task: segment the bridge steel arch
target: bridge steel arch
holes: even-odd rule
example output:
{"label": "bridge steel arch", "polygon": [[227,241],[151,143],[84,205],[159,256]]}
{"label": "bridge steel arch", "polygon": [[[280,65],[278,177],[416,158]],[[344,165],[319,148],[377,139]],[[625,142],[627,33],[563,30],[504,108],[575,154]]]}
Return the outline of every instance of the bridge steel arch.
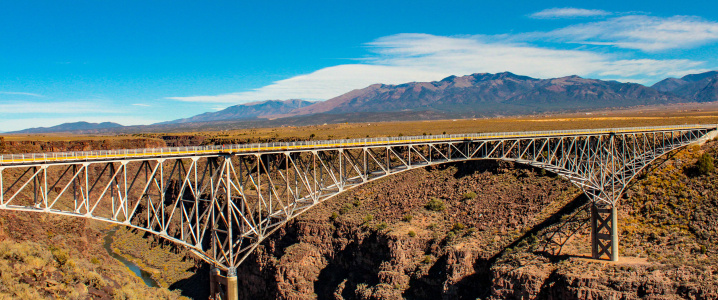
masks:
{"label": "bridge steel arch", "polygon": [[162,237],[187,248],[216,267],[213,271],[212,294],[219,291],[216,279],[225,286],[227,299],[236,299],[236,269],[265,238],[291,219],[318,204],[347,190],[395,173],[436,164],[481,159],[512,161],[545,169],[565,178],[582,189],[592,202],[592,256],[597,259],[618,260],[617,202],[627,185],[644,167],[663,154],[716,135],[716,125],[679,125],[674,126],[422,136],[219,146],[5,155],[0,156],[0,209],[48,213],[89,218],[139,229]]}

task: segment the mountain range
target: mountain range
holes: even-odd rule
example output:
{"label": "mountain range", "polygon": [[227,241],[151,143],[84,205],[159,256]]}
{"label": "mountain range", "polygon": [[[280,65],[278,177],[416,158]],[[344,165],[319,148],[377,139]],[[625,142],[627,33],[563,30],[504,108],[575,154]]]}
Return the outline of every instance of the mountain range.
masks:
{"label": "mountain range", "polygon": [[[233,122],[253,122],[257,124],[269,124],[261,120],[283,119],[288,124],[309,124],[313,122],[336,122],[355,121],[354,116],[368,117],[375,114],[392,121],[392,114],[402,119],[413,114],[420,118],[427,116],[460,117],[485,117],[612,108],[679,103],[718,101],[718,70],[703,73],[687,75],[680,78],[667,78],[649,87],[640,84],[582,78],[578,76],[570,76],[547,79],[539,79],[506,72],[493,74],[479,73],[463,76],[450,76],[439,81],[427,82],[414,82],[396,85],[378,84],[355,90],[325,101],[315,102],[300,100],[270,100],[232,106],[220,111],[203,113],[192,117],[150,125],[162,129],[172,125],[195,126],[191,124],[207,124]],[[15,133],[32,133],[56,131],[89,130],[86,124],[74,123],[47,128],[26,129]],[[95,125],[97,130],[106,123]]]}
{"label": "mountain range", "polygon": [[41,127],[31,128],[13,132],[11,133],[19,133],[34,134],[41,133],[64,132],[91,132],[99,130],[106,129],[119,128],[124,126],[118,123],[108,122],[97,123],[81,122],[75,122],[73,123],[65,123],[58,125],[50,127]]}
{"label": "mountain range", "polygon": [[519,114],[552,111],[603,108],[607,107],[664,104],[675,103],[685,101],[681,97],[638,84],[584,78],[573,76],[549,79],[538,79],[504,72],[495,74],[481,73],[458,77],[450,76],[440,81],[428,82],[415,82],[397,85],[375,84],[363,89],[353,91],[334,98],[292,111],[288,114],[272,117],[283,117],[322,113],[336,114],[362,112],[416,111],[429,110],[451,113],[465,116],[470,115],[490,116],[500,114]]}

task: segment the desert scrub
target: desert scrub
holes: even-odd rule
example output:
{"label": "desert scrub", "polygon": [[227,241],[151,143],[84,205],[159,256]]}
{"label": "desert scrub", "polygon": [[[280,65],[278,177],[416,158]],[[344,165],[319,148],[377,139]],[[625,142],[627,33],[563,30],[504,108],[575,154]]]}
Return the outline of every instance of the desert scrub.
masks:
{"label": "desert scrub", "polygon": [[446,209],[444,202],[442,200],[432,197],[425,206],[426,209],[432,211],[438,212],[443,211]]}
{"label": "desert scrub", "polygon": [[67,251],[63,249],[56,248],[52,245],[50,248],[52,254],[54,258],[58,263],[61,266],[65,265],[69,258]]}
{"label": "desert scrub", "polygon": [[402,221],[407,222],[412,222],[410,221],[414,218],[413,217],[411,214],[407,214],[402,217]]}
{"label": "desert scrub", "polygon": [[422,261],[422,263],[426,264],[430,264],[432,261],[432,256],[430,255],[425,255]]}
{"label": "desert scrub", "polygon": [[346,204],[340,208],[339,213],[343,215],[348,213],[354,206],[350,204]]}
{"label": "desert scrub", "polygon": [[463,194],[463,199],[465,200],[469,200],[474,199],[478,196],[477,195],[475,192],[471,191]]}
{"label": "desert scrub", "polygon": [[32,260],[40,259],[46,262],[50,262],[54,259],[51,253],[39,244],[32,242],[15,243],[11,241],[4,241],[0,243],[0,257],[4,259],[13,260],[27,263]]}
{"label": "desert scrub", "polygon": [[453,232],[456,234],[457,234],[465,229],[467,227],[462,223],[458,222],[454,224],[451,229],[451,232]]}
{"label": "desert scrub", "polygon": [[389,225],[385,222],[382,222],[376,225],[377,230],[381,231],[382,230],[386,229],[388,226]]}
{"label": "desert scrub", "polygon": [[363,222],[366,223],[373,221],[374,217],[372,214],[370,214],[366,215],[363,219]]}
{"label": "desert scrub", "polygon": [[53,245],[49,246],[33,242],[14,242],[8,240],[0,242],[0,299],[89,299],[88,289],[92,288],[108,293],[103,299],[187,299],[179,295],[179,291],[174,292],[164,289],[146,287],[140,280],[131,275],[130,271],[123,267],[117,268],[111,264],[102,267],[98,267],[86,259],[76,256],[77,253]]}
{"label": "desert scrub", "polygon": [[416,236],[416,232],[414,231],[410,231],[412,230],[408,231],[408,236],[410,237],[414,237]]}
{"label": "desert scrub", "polygon": [[711,156],[707,153],[703,153],[698,159],[696,164],[696,168],[699,174],[702,175],[706,175],[713,172],[714,170],[714,160],[712,156]]}

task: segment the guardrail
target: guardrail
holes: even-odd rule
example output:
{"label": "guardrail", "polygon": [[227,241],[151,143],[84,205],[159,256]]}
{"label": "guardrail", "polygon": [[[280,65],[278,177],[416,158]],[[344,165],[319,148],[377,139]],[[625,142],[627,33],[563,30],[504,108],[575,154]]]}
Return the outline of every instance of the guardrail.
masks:
{"label": "guardrail", "polygon": [[718,123],[709,125],[685,125],[591,129],[544,131],[485,133],[409,136],[329,140],[243,144],[178,147],[108,150],[62,152],[19,154],[0,155],[0,165],[5,165],[48,162],[69,161],[80,161],[114,159],[148,157],[178,156],[196,154],[211,154],[289,150],[306,149],[315,149],[369,145],[373,146],[382,145],[421,142],[435,142],[469,139],[483,139],[521,137],[560,136],[573,135],[584,135],[600,133],[609,133],[646,132],[682,129],[718,129]]}

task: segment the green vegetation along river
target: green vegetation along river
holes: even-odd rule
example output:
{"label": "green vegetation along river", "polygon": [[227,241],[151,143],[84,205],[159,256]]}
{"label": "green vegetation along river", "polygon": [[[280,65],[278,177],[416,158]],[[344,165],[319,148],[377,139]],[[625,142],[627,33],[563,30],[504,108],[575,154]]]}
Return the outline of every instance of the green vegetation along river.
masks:
{"label": "green vegetation along river", "polygon": [[118,228],[114,228],[110,230],[104,238],[104,247],[108,254],[114,258],[118,260],[131,270],[135,274],[142,279],[145,284],[150,287],[159,287],[158,283],[152,278],[150,273],[142,269],[137,265],[112,250],[112,244],[114,235]]}

